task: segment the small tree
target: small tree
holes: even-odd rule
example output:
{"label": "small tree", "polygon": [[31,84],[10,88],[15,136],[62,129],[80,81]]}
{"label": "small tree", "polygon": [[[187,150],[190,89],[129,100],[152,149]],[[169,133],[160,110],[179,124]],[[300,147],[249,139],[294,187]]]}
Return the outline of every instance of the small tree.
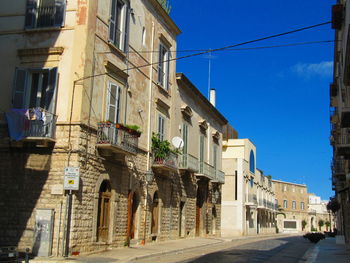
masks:
{"label": "small tree", "polygon": [[330,201],[327,204],[327,210],[332,211],[333,215],[334,214],[340,209],[340,205],[336,197],[332,197],[331,199],[330,197]]}
{"label": "small tree", "polygon": [[329,227],[330,229],[331,223],[328,221],[325,222],[326,228],[327,233],[328,231]]}
{"label": "small tree", "polygon": [[304,218],[302,221],[302,230],[304,231],[305,228],[307,224],[307,222]]}
{"label": "small tree", "polygon": [[325,224],[323,220],[321,219],[318,221],[319,231],[321,231],[321,229],[324,225]]}

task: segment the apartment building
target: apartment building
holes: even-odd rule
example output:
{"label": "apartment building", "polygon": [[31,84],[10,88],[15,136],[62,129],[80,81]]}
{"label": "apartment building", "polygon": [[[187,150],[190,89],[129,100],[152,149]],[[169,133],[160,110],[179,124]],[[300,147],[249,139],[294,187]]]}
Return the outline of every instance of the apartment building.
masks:
{"label": "apartment building", "polygon": [[[299,184],[281,181],[279,180],[271,180],[275,186],[275,194],[276,198],[275,202],[279,209],[279,212],[277,216],[277,227],[279,232],[283,232],[287,233],[294,232],[309,231],[317,226],[316,222],[315,217],[309,215],[308,204],[309,206],[309,195],[307,192],[307,186],[304,184]],[[303,226],[303,221],[306,222],[306,226]]]}
{"label": "apartment building", "polygon": [[334,65],[333,76],[333,82],[330,86],[330,110],[331,114],[330,118],[331,130],[330,142],[333,148],[333,159],[331,164],[332,174],[332,188],[335,192],[335,197],[334,201],[338,203],[340,209],[336,212],[337,218],[338,234],[344,236],[347,243],[350,242],[350,178],[349,174],[350,144],[349,127],[350,129],[350,104],[349,89],[350,79],[349,62],[350,64],[349,51],[350,46],[349,37],[350,5],[350,1],[344,0],[338,0],[336,5],[332,6],[332,27],[335,31]]}
{"label": "apartment building", "polygon": [[[180,31],[169,15],[163,1],[151,0],[104,0],[100,1],[74,0],[16,0],[5,3],[0,12],[0,48],[7,51],[0,62],[3,69],[1,76],[4,88],[1,98],[1,152],[1,210],[0,245],[15,245],[21,250],[29,247],[33,254],[41,256],[76,254],[139,243],[191,236],[220,235],[220,207],[221,185],[224,181],[221,164],[222,127],[227,121],[183,75],[176,76],[176,62],[172,60],[176,55],[176,38]],[[204,135],[204,140],[192,141],[192,133]],[[191,155],[198,159],[198,168],[191,166]],[[171,146],[173,137],[181,137],[185,145],[178,145],[176,139]]]}
{"label": "apartment building", "polygon": [[[225,183],[222,187],[222,208],[221,227],[223,236],[231,236],[254,235],[262,233],[275,233],[275,222],[276,212],[274,202],[275,198],[274,187],[270,177],[264,175],[262,170],[256,169],[256,146],[248,139],[237,139],[237,134],[234,132],[230,132],[231,136],[225,135],[226,140],[223,143],[223,150],[222,159],[223,171],[225,174]],[[233,129],[227,129],[228,131]]]}
{"label": "apartment building", "polygon": [[214,94],[209,102],[183,73],[177,73],[177,91],[175,95],[174,114],[173,133],[174,137],[178,136],[183,139],[182,155],[180,158],[179,167],[183,186],[180,206],[181,220],[180,224],[181,228],[181,237],[188,236],[220,236],[221,222],[221,186],[225,181],[225,176],[221,169],[221,160],[223,131],[223,127],[227,124],[227,120],[215,107],[215,98]]}

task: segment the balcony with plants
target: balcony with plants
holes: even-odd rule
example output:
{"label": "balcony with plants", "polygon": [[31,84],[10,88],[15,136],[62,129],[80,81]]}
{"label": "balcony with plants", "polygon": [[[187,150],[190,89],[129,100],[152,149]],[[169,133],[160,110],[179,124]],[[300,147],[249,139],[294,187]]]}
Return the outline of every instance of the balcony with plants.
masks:
{"label": "balcony with plants", "polygon": [[99,122],[97,130],[97,148],[102,150],[102,155],[111,155],[112,153],[119,154],[123,155],[136,154],[138,149],[138,140],[141,135],[141,131],[137,125],[125,125],[118,123],[116,124],[109,121]]}
{"label": "balcony with plants", "polygon": [[162,172],[166,171],[170,171],[174,172],[177,171],[178,167],[178,156],[179,152],[178,151],[171,148],[170,143],[169,141],[165,140],[161,140],[158,135],[154,134],[153,133],[152,140],[152,151],[153,159],[152,168],[155,170]]}

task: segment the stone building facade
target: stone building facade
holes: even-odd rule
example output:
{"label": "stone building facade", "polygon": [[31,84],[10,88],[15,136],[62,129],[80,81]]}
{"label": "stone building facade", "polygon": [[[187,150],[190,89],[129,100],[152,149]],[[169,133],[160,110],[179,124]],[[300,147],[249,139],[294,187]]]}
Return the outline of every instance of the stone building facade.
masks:
{"label": "stone building facade", "polygon": [[[220,235],[220,192],[222,180],[216,183],[216,169],[213,178],[196,181],[196,176],[187,169],[179,169],[178,159],[182,158],[179,152],[160,157],[156,153],[153,139],[170,140],[176,135],[183,137],[177,126],[183,113],[178,107],[183,99],[178,97],[176,66],[173,59],[176,49],[176,38],[180,31],[158,0],[114,0],[90,1],[84,0],[26,1],[15,0],[6,3],[0,12],[0,48],[7,51],[0,63],[2,68],[1,77],[4,88],[0,100],[2,105],[0,154],[1,194],[0,245],[14,245],[21,249],[30,248],[34,254],[43,256],[76,254],[133,244],[199,235]],[[198,108],[189,104],[193,111],[193,128],[199,117],[211,125],[207,132],[208,141],[214,138],[219,149],[215,154],[220,154],[222,130],[225,120],[202,96]],[[79,168],[79,179],[71,177],[64,186],[64,175],[69,173],[66,167]],[[213,164],[212,150],[208,150],[206,162]],[[207,204],[195,210],[198,199]],[[65,189],[74,188],[79,181],[79,188],[71,192]],[[215,165],[218,171],[221,166],[220,157]],[[218,192],[217,198],[211,197]]]}
{"label": "stone building facade", "polygon": [[[310,231],[312,226],[316,228],[316,222],[315,218],[309,216],[309,212],[308,208],[309,202],[309,195],[307,191],[307,186],[304,184],[299,184],[286,182],[278,180],[272,180],[273,184],[275,185],[276,203],[280,210],[277,216],[277,227],[279,232],[283,232],[287,233],[292,232]],[[306,225],[304,228],[302,221],[306,221]]]}
{"label": "stone building facade", "polygon": [[349,68],[349,50],[350,46],[349,37],[350,5],[350,1],[346,0],[338,0],[336,4],[332,6],[332,27],[335,31],[334,62],[333,81],[330,87],[330,109],[331,114],[330,118],[331,130],[330,142],[333,148],[333,158],[331,166],[332,172],[332,188],[335,192],[335,197],[334,201],[339,204],[339,209],[336,213],[338,234],[348,243],[350,242],[350,180],[349,171],[350,149],[350,135],[349,131],[350,125],[350,108],[349,87],[350,83],[349,78],[350,73]]}
{"label": "stone building facade", "polygon": [[225,174],[225,183],[222,190],[222,235],[231,236],[254,235],[264,233],[275,233],[275,218],[276,212],[274,204],[275,196],[274,188],[270,177],[264,176],[262,171],[256,168],[256,146],[248,139],[240,139],[234,138],[236,133],[232,132],[233,137],[225,136],[228,139],[223,142],[223,170]]}

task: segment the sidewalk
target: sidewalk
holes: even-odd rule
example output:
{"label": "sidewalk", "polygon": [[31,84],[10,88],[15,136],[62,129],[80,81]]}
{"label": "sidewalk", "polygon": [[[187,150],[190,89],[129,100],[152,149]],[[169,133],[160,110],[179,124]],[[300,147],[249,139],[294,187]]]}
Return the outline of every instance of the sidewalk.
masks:
{"label": "sidewalk", "polygon": [[350,263],[350,245],[347,244],[345,245],[336,244],[335,238],[328,238],[320,241],[306,252],[303,258],[300,262],[315,263],[313,262],[320,263],[327,263],[331,262],[342,263]]}
{"label": "sidewalk", "polygon": [[284,236],[280,234],[270,234],[262,235],[264,234],[257,236],[247,236],[227,238],[197,238],[181,239],[150,243],[146,244],[145,246],[137,245],[131,247],[117,248],[102,252],[89,255],[84,255],[76,257],[72,257],[67,259],[57,258],[42,258],[44,259],[36,258],[30,261],[30,263],[125,263],[132,262],[138,259],[143,259],[161,255],[181,253],[188,250],[204,247],[209,247],[221,243],[235,241],[239,243],[244,240],[270,238]]}

